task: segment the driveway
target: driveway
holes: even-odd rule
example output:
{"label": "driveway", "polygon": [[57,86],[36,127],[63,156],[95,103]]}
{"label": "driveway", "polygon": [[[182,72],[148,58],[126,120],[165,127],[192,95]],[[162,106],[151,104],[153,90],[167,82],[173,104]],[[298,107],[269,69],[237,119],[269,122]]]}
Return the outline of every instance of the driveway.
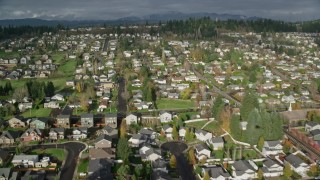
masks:
{"label": "driveway", "polygon": [[181,142],[168,142],[161,145],[161,149],[164,151],[168,151],[173,154],[176,158],[177,162],[177,170],[182,180],[194,180],[196,179],[194,174],[193,171],[192,165],[189,163],[183,152],[189,147],[185,144]]}
{"label": "driveway", "polygon": [[69,143],[54,145],[56,144],[43,145],[39,145],[33,146],[32,145],[31,150],[36,149],[57,148],[55,147],[59,148],[64,149],[69,152],[68,153],[64,164],[61,170],[60,180],[69,180],[73,179],[73,177],[78,160],[80,152],[85,149],[86,146],[82,143],[76,142],[67,142]]}

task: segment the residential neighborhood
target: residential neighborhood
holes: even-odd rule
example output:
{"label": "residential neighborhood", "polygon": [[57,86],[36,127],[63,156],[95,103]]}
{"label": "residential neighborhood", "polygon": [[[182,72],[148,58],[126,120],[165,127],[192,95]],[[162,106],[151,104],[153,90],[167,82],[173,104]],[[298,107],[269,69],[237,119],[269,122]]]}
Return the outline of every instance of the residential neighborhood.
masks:
{"label": "residential neighborhood", "polygon": [[161,28],[166,28],[166,24],[159,23],[150,25],[125,25],[102,27],[80,27],[56,30],[56,32],[45,32],[33,37],[16,37],[0,42],[0,179],[111,179],[198,179],[203,180],[226,179],[314,179],[320,175],[320,122],[319,89],[320,51],[317,43],[318,33],[290,32],[221,31],[218,37],[205,39],[199,37],[195,39],[175,33],[161,33]]}

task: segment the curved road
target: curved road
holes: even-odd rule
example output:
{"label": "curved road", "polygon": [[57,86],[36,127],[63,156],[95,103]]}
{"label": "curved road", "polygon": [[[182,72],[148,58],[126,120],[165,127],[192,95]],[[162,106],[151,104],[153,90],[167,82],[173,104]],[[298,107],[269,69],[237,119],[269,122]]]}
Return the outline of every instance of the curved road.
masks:
{"label": "curved road", "polygon": [[68,155],[67,156],[64,164],[61,171],[60,180],[69,180],[73,179],[73,177],[78,160],[80,152],[84,150],[86,148],[85,144],[78,142],[67,142],[69,143],[59,144],[55,145],[55,144],[44,145],[40,145],[32,146],[30,150],[36,149],[57,148],[55,147],[59,148],[64,149],[68,151]]}
{"label": "curved road", "polygon": [[193,170],[192,166],[188,161],[183,152],[189,147],[185,144],[181,142],[168,142],[161,145],[161,149],[164,151],[169,151],[176,157],[177,163],[177,168],[178,172],[183,180],[194,180],[196,179],[194,173],[193,175]]}

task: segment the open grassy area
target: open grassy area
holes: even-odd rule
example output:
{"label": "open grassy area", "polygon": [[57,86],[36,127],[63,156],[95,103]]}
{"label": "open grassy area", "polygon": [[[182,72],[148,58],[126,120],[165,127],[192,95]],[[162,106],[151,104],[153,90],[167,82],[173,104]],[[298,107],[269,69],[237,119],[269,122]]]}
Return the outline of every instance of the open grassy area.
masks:
{"label": "open grassy area", "polygon": [[65,160],[66,156],[65,150],[64,149],[60,149],[50,148],[48,149],[43,150],[37,149],[38,150],[33,150],[32,153],[41,154],[47,154],[51,155],[55,157],[60,161],[61,161]]}
{"label": "open grassy area", "polygon": [[88,164],[89,164],[89,160],[90,159],[86,158],[81,160],[79,165],[78,166],[78,173],[85,172],[87,172]]}
{"label": "open grassy area", "polygon": [[0,53],[0,58],[11,58],[16,57],[16,58],[20,57],[20,56],[19,52],[14,51],[12,52],[5,52],[1,50]]}
{"label": "open grassy area", "polygon": [[188,127],[193,127],[197,129],[200,129],[209,121],[205,120],[203,121],[201,121],[189,123],[185,123],[185,126]]}
{"label": "open grassy area", "polygon": [[195,104],[194,101],[190,100],[171,99],[166,98],[162,98],[162,99],[157,100],[157,108],[160,109],[181,109],[194,108]]}
{"label": "open grassy area", "polygon": [[68,60],[58,68],[59,75],[60,73],[61,75],[61,73],[66,76],[72,75],[75,71],[76,67],[76,63],[78,63],[74,60]]}
{"label": "open grassy area", "polygon": [[38,109],[36,109],[26,110],[24,113],[20,114],[24,117],[48,117],[50,114],[52,110],[49,108],[42,108]]}
{"label": "open grassy area", "polygon": [[55,61],[53,62],[58,64],[61,63],[61,62],[64,58],[66,54],[63,52],[57,52],[53,54],[52,55],[52,60]]}

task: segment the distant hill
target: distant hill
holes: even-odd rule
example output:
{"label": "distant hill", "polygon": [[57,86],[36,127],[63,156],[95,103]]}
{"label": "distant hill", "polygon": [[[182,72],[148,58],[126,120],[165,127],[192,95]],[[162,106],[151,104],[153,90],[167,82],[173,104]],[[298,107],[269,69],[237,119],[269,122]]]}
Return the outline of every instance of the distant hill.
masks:
{"label": "distant hill", "polygon": [[191,13],[189,14],[177,12],[170,12],[162,14],[154,14],[142,17],[134,17],[136,16],[120,18],[115,20],[81,20],[77,21],[61,20],[47,20],[31,18],[21,19],[14,19],[0,20],[0,26],[21,26],[25,25],[36,26],[55,26],[60,24],[66,26],[70,27],[91,26],[101,25],[108,24],[106,25],[128,24],[142,24],[147,21],[150,23],[156,23],[160,21],[164,22],[170,20],[182,20],[190,18],[194,18],[209,17],[214,20],[216,19],[223,20],[233,19],[234,20],[251,20],[262,19],[257,17],[249,17],[238,15],[225,14],[207,13]]}

